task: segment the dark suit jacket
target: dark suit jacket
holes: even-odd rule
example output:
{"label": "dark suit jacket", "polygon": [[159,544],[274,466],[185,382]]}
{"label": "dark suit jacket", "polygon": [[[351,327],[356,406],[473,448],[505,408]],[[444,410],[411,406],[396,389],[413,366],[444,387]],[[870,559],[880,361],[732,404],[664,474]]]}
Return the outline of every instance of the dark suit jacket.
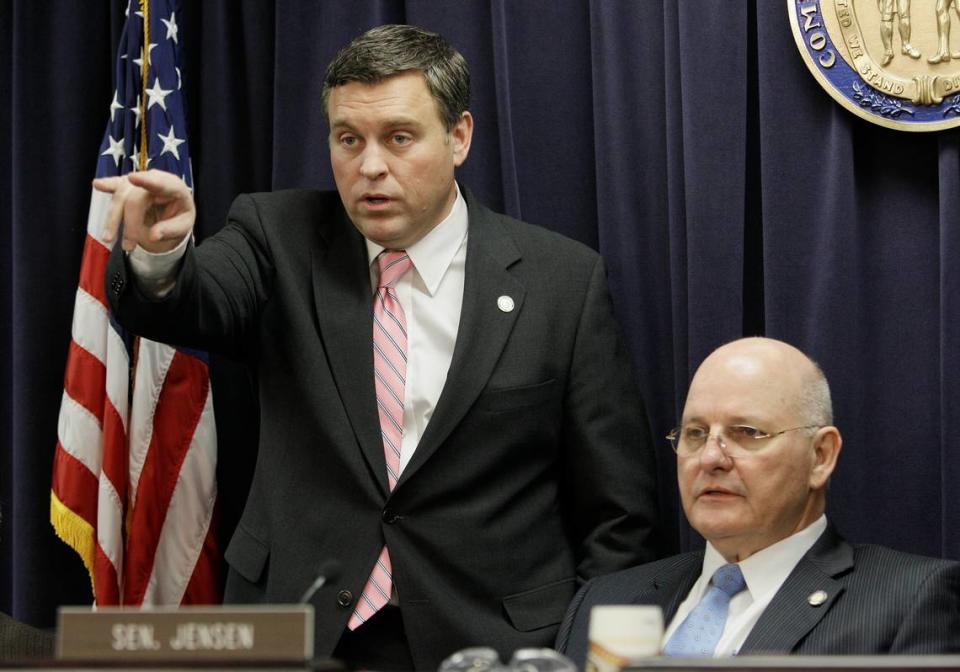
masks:
{"label": "dark suit jacket", "polygon": [[[912,555],[873,545],[849,545],[830,525],[802,559],[760,617],[738,654],[789,653],[812,655],[875,654],[931,654],[960,652],[960,563]],[[558,634],[557,647],[583,666],[587,648],[587,632],[591,607],[602,604],[653,604],[661,607],[668,625],[702,570],[703,552],[691,552],[592,580],[575,596]],[[822,604],[810,604],[807,597],[821,589],[828,597]]]}
{"label": "dark suit jacket", "polygon": [[38,629],[20,622],[3,613],[0,613],[0,661],[16,661],[32,659],[53,658],[55,646],[55,636],[50,632]]}
{"label": "dark suit jacket", "polygon": [[[649,537],[655,517],[655,466],[644,413],[614,319],[602,261],[594,251],[558,235],[491,212],[464,190],[469,212],[465,285],[459,333],[445,387],[421,442],[393,492],[389,491],[375,399],[372,353],[372,294],[364,241],[344,214],[336,192],[295,191],[239,196],[222,231],[186,255],[175,290],[164,302],[151,302],[141,297],[116,249],[107,272],[107,290],[119,321],[136,332],[171,342],[229,352],[246,360],[258,375],[261,418],[258,460],[244,514],[225,554],[230,567],[225,598],[233,602],[295,602],[326,559],[339,559],[343,572],[313,599],[317,612],[317,655],[332,652],[384,541],[389,547],[406,631],[418,669],[434,669],[445,655],[468,645],[493,645],[505,656],[518,647],[550,645],[578,581],[654,558]],[[515,301],[513,311],[500,311],[497,299],[505,294]],[[220,456],[229,460],[230,446],[220,446]]]}

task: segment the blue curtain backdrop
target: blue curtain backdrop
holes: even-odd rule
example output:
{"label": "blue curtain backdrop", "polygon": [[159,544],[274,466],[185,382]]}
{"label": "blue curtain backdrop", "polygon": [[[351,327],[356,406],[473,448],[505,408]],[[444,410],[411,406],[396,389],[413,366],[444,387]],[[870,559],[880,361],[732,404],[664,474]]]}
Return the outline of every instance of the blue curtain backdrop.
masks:
{"label": "blue curtain backdrop", "polygon": [[[960,559],[960,268],[950,262],[960,254],[960,133],[905,134],[876,127],[841,109],[813,80],[797,51],[782,0],[407,0],[207,0],[190,4],[178,21],[187,56],[185,73],[201,239],[219,229],[232,198],[241,191],[332,184],[319,99],[323,69],[336,50],[359,32],[384,22],[410,22],[444,33],[466,56],[473,72],[474,146],[459,178],[494,208],[576,238],[602,252],[655,435],[662,437],[675,422],[692,371],[711,349],[740,335],[765,334],[792,342],[819,360],[833,385],[837,418],[846,444],[830,493],[830,515],[850,539]],[[56,605],[90,602],[87,578],[75,555],[56,539],[48,522],[51,463],[91,179],[112,92],[112,65],[126,3],[13,0],[0,4],[0,36],[6,58],[0,69],[0,171],[6,187],[0,195],[0,443],[0,608],[37,625],[52,625]],[[214,381],[220,437],[225,528],[236,522],[252,465],[257,412],[248,394],[254,383],[234,364],[216,359]],[[678,511],[672,452],[664,441],[660,455],[664,530],[675,549],[697,543]]]}

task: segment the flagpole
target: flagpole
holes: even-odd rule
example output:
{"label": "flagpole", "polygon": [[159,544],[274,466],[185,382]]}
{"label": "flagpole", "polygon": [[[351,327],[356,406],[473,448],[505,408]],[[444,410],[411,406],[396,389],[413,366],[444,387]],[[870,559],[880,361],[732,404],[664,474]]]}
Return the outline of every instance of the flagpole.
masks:
{"label": "flagpole", "polygon": [[[147,93],[149,74],[150,48],[150,0],[139,0],[140,5],[143,16],[143,54],[141,68],[141,95],[138,103],[140,114],[140,150],[138,154],[138,164],[133,170],[145,171],[148,158],[147,116]],[[131,347],[131,353],[129,375],[129,397],[133,398],[137,365],[139,357],[140,339],[139,335],[134,335]]]}
{"label": "flagpole", "polygon": [[146,106],[148,82],[150,51],[150,25],[149,0],[140,0],[140,4],[143,15],[143,31],[144,35],[141,80],[141,95],[139,103],[141,124],[139,162],[137,169],[142,171],[146,169],[147,153],[147,134],[146,127],[147,123]]}

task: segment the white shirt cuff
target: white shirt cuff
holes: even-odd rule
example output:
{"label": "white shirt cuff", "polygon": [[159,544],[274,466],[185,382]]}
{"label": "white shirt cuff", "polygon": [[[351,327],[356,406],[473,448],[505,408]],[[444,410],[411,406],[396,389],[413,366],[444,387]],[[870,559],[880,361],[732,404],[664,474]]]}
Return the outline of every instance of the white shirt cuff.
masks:
{"label": "white shirt cuff", "polygon": [[187,245],[191,242],[192,236],[186,236],[178,246],[166,252],[158,253],[149,252],[138,245],[127,255],[137,285],[141,292],[153,299],[161,299],[167,296],[175,286],[179,263],[185,254]]}

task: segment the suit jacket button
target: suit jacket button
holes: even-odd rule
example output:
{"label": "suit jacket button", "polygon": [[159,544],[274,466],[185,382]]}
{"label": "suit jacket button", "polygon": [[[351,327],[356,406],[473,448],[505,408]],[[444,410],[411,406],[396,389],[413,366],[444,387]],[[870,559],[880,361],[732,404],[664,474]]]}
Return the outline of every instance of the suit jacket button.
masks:
{"label": "suit jacket button", "polygon": [[393,524],[400,520],[400,516],[396,514],[393,510],[388,508],[383,510],[382,517],[383,522],[387,524]]}
{"label": "suit jacket button", "polygon": [[115,272],[111,280],[111,288],[114,294],[118,296],[122,292],[124,285],[124,280],[119,272]]}
{"label": "suit jacket button", "polygon": [[347,607],[351,605],[353,601],[353,596],[351,591],[347,590],[340,590],[337,595],[337,602],[340,607]]}

